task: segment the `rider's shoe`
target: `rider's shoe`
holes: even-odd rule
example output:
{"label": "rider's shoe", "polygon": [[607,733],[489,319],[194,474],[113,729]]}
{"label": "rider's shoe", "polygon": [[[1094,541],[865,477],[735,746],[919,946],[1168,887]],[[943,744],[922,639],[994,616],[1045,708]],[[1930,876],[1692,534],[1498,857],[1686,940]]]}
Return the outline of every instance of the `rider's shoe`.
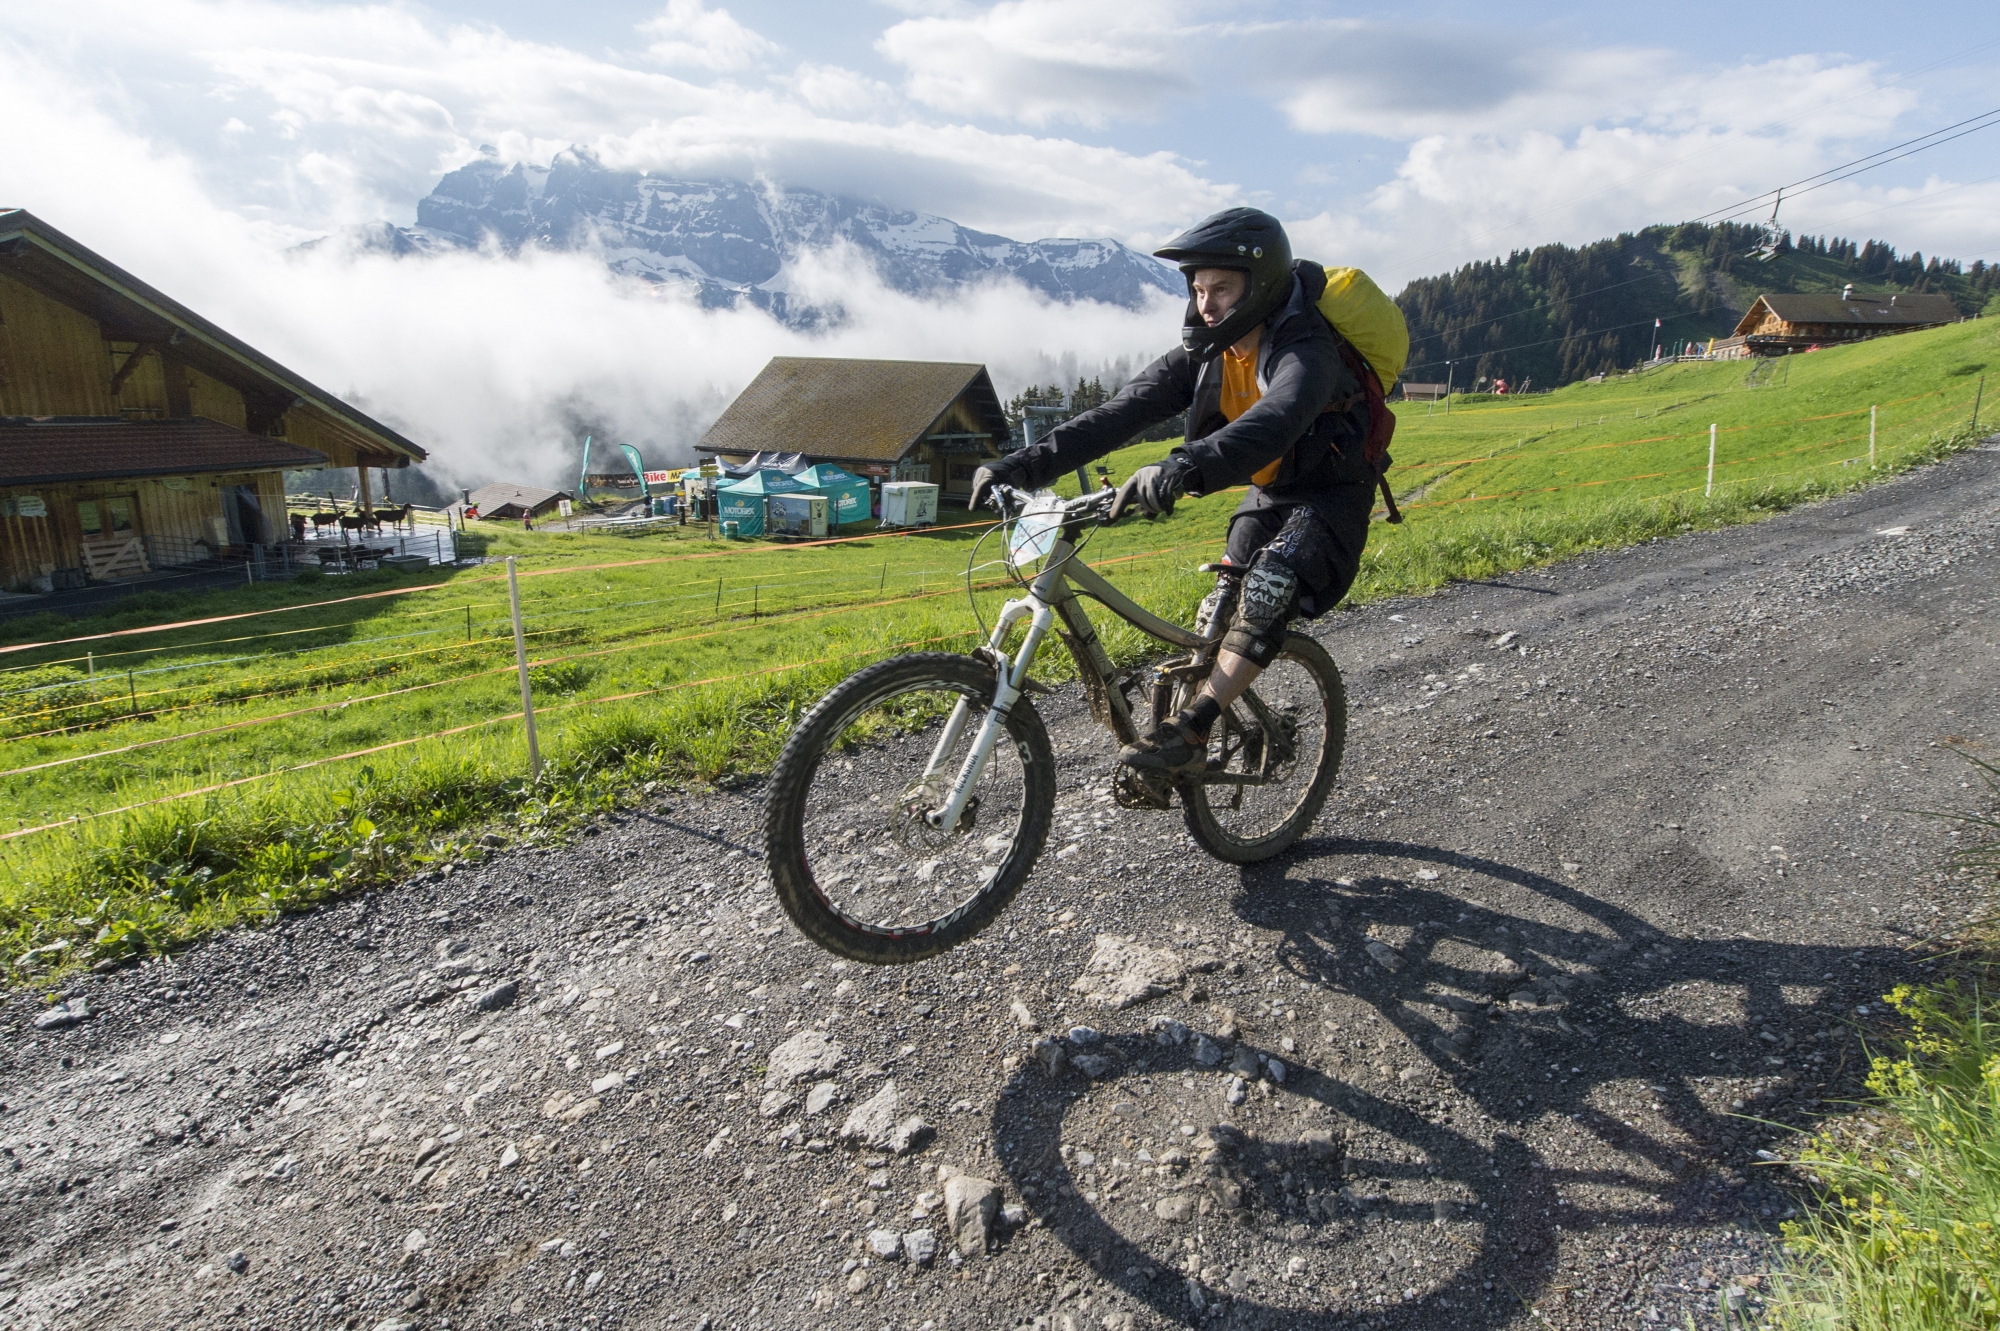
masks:
{"label": "rider's shoe", "polygon": [[1206,739],[1179,717],[1173,717],[1163,722],[1146,735],[1120,749],[1119,763],[1139,770],[1179,775],[1204,771],[1207,762]]}

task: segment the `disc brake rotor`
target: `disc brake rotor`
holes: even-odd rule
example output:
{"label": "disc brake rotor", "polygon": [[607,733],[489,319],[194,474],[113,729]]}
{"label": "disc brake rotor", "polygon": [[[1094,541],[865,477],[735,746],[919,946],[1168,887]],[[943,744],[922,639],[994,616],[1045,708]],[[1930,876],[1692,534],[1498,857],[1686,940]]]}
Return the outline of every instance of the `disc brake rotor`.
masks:
{"label": "disc brake rotor", "polygon": [[968,833],[976,826],[979,799],[976,795],[968,799],[954,829],[934,826],[929,817],[949,802],[951,783],[948,774],[938,773],[911,784],[897,800],[891,818],[891,836],[897,843],[912,851],[927,852],[943,849],[956,836]]}

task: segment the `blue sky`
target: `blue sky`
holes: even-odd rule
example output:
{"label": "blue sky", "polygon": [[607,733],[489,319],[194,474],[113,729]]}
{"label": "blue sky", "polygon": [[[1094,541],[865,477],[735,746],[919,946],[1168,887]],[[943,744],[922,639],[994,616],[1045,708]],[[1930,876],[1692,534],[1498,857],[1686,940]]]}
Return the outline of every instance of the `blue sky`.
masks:
{"label": "blue sky", "polygon": [[[132,133],[184,157],[217,203],[292,237],[372,218],[411,222],[417,196],[486,141],[529,161],[579,141],[617,163],[674,174],[756,176],[854,193],[1019,237],[1091,233],[1147,245],[1213,208],[1248,201],[1278,212],[1307,251],[1369,266],[1391,283],[1520,244],[1590,240],[1621,229],[1692,216],[2000,104],[2000,24],[1990,6],[1549,4],[1502,14],[1486,4],[1424,3],[1382,8],[1246,1],[1012,0],[996,5],[933,0],[831,6],[778,0],[621,0],[574,7],[523,2],[345,5],[249,0],[158,0],[144,7],[77,0],[0,15],[0,57],[60,79]],[[1801,198],[1785,216],[1802,230],[1851,230],[1965,258],[2000,258],[2000,128]]]}
{"label": "blue sky", "polygon": [[[334,390],[348,394],[437,449],[443,471],[466,478],[554,479],[580,405],[666,457],[684,450],[771,354],[921,356],[986,362],[1003,390],[1131,365],[1172,343],[1177,309],[1071,308],[1055,321],[1033,293],[1004,286],[918,301],[884,290],[864,261],[832,250],[801,261],[789,287],[852,312],[846,323],[809,337],[752,311],[718,312],[614,282],[591,254],[465,254],[416,262],[297,244],[355,224],[408,223],[437,178],[488,149],[534,165],[579,144],[613,166],[692,179],[753,179],[851,194],[1013,237],[1106,236],[1149,248],[1208,212],[1246,202],[1277,212],[1304,256],[1365,267],[1386,286],[1548,240],[1575,243],[1710,212],[2000,104],[2000,16],[1991,5],[1549,5],[1517,10],[1442,1],[1376,8],[1245,0],[918,0],[833,6],[779,0],[336,4],[289,0],[66,0],[0,7],[0,205],[23,205]],[[1930,254],[2000,261],[2000,127],[1786,203],[1793,229],[1880,238]]]}
{"label": "blue sky", "polygon": [[[1439,134],[1474,140],[1461,151],[1504,162],[1523,136],[1561,137],[1575,159],[1576,187],[1551,197],[1528,180],[1494,181],[1501,193],[1409,244],[1388,239],[1403,227],[1318,228],[1326,241],[1361,240],[1371,260],[1400,276],[1544,238],[1587,240],[1605,231],[1707,212],[1734,191],[1748,195],[2000,104],[2000,22],[1990,7],[1969,4],[1897,7],[1843,1],[1812,6],[1542,4],[1497,15],[1493,5],[1429,3],[1376,7],[1319,4],[1053,5],[1037,24],[1033,5],[889,4],[835,6],[744,0],[726,7],[733,20],[779,47],[773,68],[804,62],[837,67],[902,92],[934,114],[992,131],[1078,141],[1138,158],[1169,152],[1202,177],[1294,221],[1356,214],[1371,193],[1394,186],[1415,142]],[[1803,229],[1840,225],[1971,258],[2000,256],[2000,235],[1975,219],[1998,194],[1966,185],[2000,171],[2000,128],[1875,170],[1799,210]],[[633,34],[663,12],[660,3],[602,3],[581,13],[511,1],[492,5],[438,5],[433,12],[624,61],[634,53]],[[1295,59],[1322,62],[1332,81],[1380,81],[1393,105],[1377,118],[1344,106],[1314,122],[1282,106],[1302,72],[1216,29],[1275,28]],[[1579,152],[1579,135],[1621,129],[1647,131],[1696,155],[1657,189],[1613,189],[1600,207],[1566,200],[1659,164],[1652,155]],[[1019,87],[977,85],[957,100],[913,87],[918,70],[952,60],[1003,63]],[[1144,240],[1181,219],[1068,218],[1069,226]],[[895,203],[938,209],[917,183]],[[1107,59],[1063,47],[1100,42],[1115,49]],[[1134,33],[1182,34],[1148,50]],[[1750,142],[1713,146],[1708,138],[1733,133]],[[1527,156],[1522,166],[1547,170],[1547,159]],[[1958,189],[1924,205],[1926,190]]]}

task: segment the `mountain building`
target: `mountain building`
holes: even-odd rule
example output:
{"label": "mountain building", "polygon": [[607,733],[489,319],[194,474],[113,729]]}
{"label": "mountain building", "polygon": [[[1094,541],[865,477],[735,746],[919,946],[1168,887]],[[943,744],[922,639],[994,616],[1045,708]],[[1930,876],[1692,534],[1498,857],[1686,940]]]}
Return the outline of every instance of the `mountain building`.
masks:
{"label": "mountain building", "polygon": [[0,210],[0,587],[43,592],[234,557],[253,558],[286,535],[284,471],[334,466],[359,468],[366,507],[368,469],[404,467],[427,456],[421,447],[306,380],[22,209]]}
{"label": "mountain building", "polygon": [[999,456],[1008,441],[1008,424],[988,372],[982,364],[833,358],[774,357],[695,446],[725,463],[740,464],[761,451],[801,453],[810,463],[832,462],[855,474],[881,480],[915,480],[938,484],[946,500],[969,498],[972,476],[982,461]]}
{"label": "mountain building", "polygon": [[524,518],[538,518],[559,510],[561,501],[576,499],[571,492],[506,482],[494,482],[471,491],[466,499],[466,504],[475,507],[480,519],[501,519],[518,521]]}
{"label": "mountain building", "polygon": [[1850,284],[1841,294],[1765,294],[1758,296],[1728,338],[1716,341],[1712,353],[1724,358],[1778,355],[1956,322],[1963,316],[1949,295],[1901,293],[1874,295],[1857,293]]}

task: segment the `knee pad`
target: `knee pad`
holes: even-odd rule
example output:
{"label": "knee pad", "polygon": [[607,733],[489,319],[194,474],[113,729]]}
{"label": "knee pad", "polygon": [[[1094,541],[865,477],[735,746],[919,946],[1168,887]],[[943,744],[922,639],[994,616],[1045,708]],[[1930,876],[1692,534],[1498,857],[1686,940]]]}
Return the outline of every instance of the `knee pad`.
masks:
{"label": "knee pad", "polygon": [[1245,576],[1233,621],[1222,647],[1248,659],[1261,668],[1269,665],[1283,650],[1289,618],[1296,607],[1299,590],[1299,575],[1290,565],[1267,549],[1258,555]]}

